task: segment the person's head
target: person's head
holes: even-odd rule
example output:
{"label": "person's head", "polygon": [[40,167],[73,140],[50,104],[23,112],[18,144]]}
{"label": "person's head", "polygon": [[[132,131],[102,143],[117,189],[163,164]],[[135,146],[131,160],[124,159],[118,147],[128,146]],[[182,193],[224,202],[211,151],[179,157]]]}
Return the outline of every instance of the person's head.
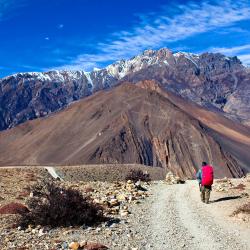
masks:
{"label": "person's head", "polygon": [[207,165],[207,162],[203,161],[202,163],[202,167]]}

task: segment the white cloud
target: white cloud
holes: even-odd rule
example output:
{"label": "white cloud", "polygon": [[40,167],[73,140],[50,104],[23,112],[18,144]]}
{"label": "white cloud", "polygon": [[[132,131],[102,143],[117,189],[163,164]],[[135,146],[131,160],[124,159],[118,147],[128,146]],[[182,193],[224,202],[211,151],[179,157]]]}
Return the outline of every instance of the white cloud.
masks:
{"label": "white cloud", "polygon": [[250,44],[246,44],[246,45],[231,47],[219,47],[211,48],[210,50],[213,52],[218,52],[226,55],[233,56],[240,53],[244,53],[245,50],[250,50]]}
{"label": "white cloud", "polygon": [[250,44],[246,44],[244,45],[232,47],[220,47],[210,48],[210,51],[217,53],[217,52],[220,53],[224,54],[228,56],[233,56],[237,55],[240,60],[246,65],[250,65]]}
{"label": "white cloud", "polygon": [[109,36],[106,41],[96,44],[97,52],[96,54],[80,54],[72,61],[68,65],[64,65],[60,68],[66,68],[73,67],[79,69],[89,70],[89,66],[93,64],[103,63],[109,60],[115,60],[123,58],[127,58],[137,54],[145,49],[152,48],[158,48],[169,42],[174,42],[201,33],[223,27],[229,27],[239,21],[250,19],[250,9],[249,0],[237,0],[239,1],[229,0],[223,1],[217,0],[215,4],[204,1],[199,4],[194,3],[190,3],[186,5],[176,5],[175,16],[171,16],[166,12],[167,8],[162,13],[149,13],[148,15],[142,14],[140,22],[129,30],[119,31]]}
{"label": "white cloud", "polygon": [[238,57],[243,63],[244,64],[250,66],[250,53],[248,54],[246,54],[238,56]]}
{"label": "white cloud", "polygon": [[60,24],[56,27],[58,27],[58,29],[63,29],[64,28],[64,24]]}
{"label": "white cloud", "polygon": [[51,39],[48,37],[43,38],[48,41]]}

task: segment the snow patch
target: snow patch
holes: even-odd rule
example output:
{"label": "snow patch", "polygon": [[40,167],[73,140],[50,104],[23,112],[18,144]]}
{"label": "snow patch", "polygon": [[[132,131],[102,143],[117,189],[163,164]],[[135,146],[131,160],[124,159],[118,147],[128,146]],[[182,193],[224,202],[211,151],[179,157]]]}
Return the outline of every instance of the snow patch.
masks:
{"label": "snow patch", "polygon": [[90,72],[84,72],[85,75],[88,81],[88,83],[90,83],[93,88],[93,82],[91,78]]}

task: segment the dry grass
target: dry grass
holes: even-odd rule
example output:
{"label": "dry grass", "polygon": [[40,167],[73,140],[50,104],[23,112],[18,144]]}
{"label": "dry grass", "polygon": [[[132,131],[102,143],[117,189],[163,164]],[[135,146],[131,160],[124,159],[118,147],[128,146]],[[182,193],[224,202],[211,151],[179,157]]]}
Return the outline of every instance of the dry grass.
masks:
{"label": "dry grass", "polygon": [[236,215],[241,213],[248,214],[250,215],[250,202],[247,203],[239,207],[238,209],[233,212],[233,215]]}
{"label": "dry grass", "polygon": [[238,184],[237,186],[231,188],[233,189],[237,189],[241,191],[244,191],[246,187],[246,185],[245,185],[241,183],[242,184]]}

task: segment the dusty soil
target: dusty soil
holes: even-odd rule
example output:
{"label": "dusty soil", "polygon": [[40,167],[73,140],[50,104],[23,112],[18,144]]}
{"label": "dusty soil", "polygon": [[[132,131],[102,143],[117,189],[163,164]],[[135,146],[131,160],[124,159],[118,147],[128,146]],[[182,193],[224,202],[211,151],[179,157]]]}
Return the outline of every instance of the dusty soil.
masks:
{"label": "dusty soil", "polygon": [[[250,201],[250,181],[246,179],[223,180],[216,181],[212,192],[210,204],[201,203],[198,188],[196,181],[187,181],[186,184],[168,185],[163,181],[155,181],[150,186],[144,185],[148,190],[144,198],[127,204],[130,214],[123,218],[119,214],[111,216],[111,220],[94,227],[72,227],[52,229],[45,227],[41,235],[38,228],[23,229],[12,228],[15,216],[11,215],[0,215],[1,222],[0,229],[0,249],[68,249],[68,244],[73,241],[88,241],[99,242],[114,250],[142,250],[152,249],[156,250],[173,249],[250,249],[250,215],[242,214],[231,216],[238,207]],[[42,169],[0,169],[0,183],[1,187],[0,194],[0,202],[1,206],[13,201],[23,203],[27,200],[30,185],[38,179],[49,178],[47,172]],[[87,187],[91,187],[99,193],[93,192],[93,196],[103,196],[119,187],[114,183],[106,182],[72,181],[65,182],[66,185],[83,191]]]}

